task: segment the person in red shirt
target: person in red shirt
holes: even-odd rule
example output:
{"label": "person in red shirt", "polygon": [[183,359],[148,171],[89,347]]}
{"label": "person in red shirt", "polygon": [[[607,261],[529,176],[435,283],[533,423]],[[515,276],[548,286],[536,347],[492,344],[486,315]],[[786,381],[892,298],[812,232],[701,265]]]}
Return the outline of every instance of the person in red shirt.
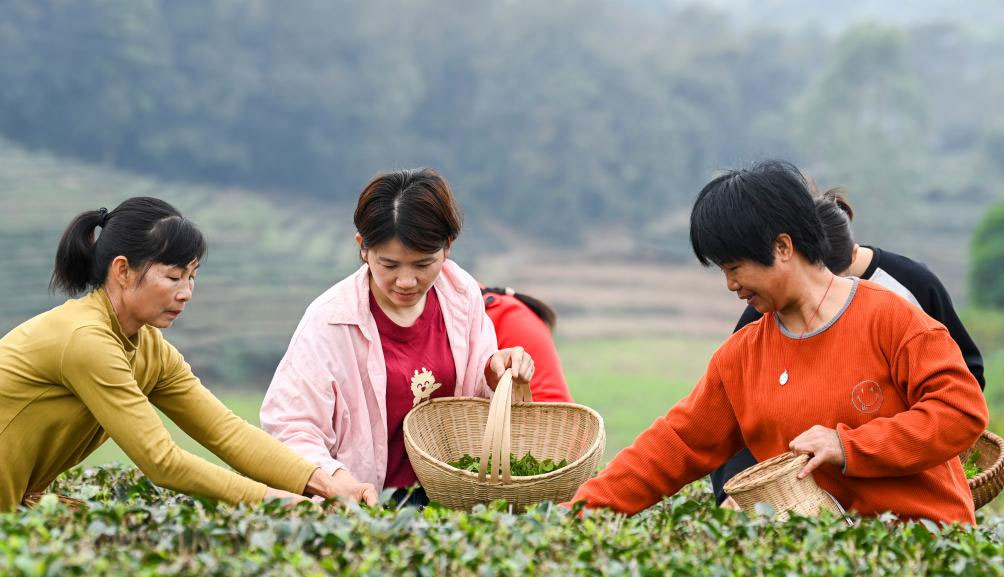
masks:
{"label": "person in red shirt", "polygon": [[987,407],[980,388],[946,327],[886,288],[866,280],[838,277],[823,265],[827,242],[804,176],[790,163],[770,161],[717,176],[700,192],[691,213],[690,241],[700,263],[718,265],[724,273],[727,288],[765,316],[734,333],[715,353],[695,389],[615,457],[599,475],[581,486],[572,501],[634,514],[722,465],[745,444],[759,462],[789,450],[812,456],[798,475],[810,475],[846,509],[873,516],[889,511],[904,519],[925,518],[940,522],[975,523],[974,503],[958,455],[973,444],[988,423]]}
{"label": "person in red shirt", "polygon": [[540,300],[507,287],[499,288],[481,286],[486,311],[494,326],[500,349],[522,346],[534,360],[535,372],[529,384],[534,402],[573,402],[562,368],[561,363],[552,335],[557,316],[552,308]]}

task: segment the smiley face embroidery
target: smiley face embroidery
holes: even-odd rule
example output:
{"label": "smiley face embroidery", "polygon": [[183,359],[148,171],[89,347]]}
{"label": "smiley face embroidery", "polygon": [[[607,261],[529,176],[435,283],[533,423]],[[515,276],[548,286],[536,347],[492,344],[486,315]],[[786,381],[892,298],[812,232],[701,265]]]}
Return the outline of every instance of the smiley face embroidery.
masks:
{"label": "smiley face embroidery", "polygon": [[874,381],[868,380],[860,382],[854,386],[851,392],[851,402],[855,409],[864,414],[869,414],[878,411],[882,404],[883,400],[883,392],[881,386]]}

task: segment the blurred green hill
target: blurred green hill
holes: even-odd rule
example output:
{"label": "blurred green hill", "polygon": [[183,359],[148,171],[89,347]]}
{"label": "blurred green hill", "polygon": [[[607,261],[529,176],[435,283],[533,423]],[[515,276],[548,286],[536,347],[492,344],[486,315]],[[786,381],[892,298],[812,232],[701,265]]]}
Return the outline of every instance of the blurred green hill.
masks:
{"label": "blurred green hill", "polygon": [[694,3],[712,6],[728,14],[732,20],[747,26],[770,26],[786,28],[808,26],[829,34],[838,33],[849,27],[865,22],[884,22],[900,25],[919,26],[948,23],[979,34],[998,34],[1004,25],[1004,14],[995,0],[971,0],[962,4],[954,0],[922,0],[905,3],[876,0],[821,0],[809,3],[798,0],[700,0]]}
{"label": "blurred green hill", "polygon": [[307,0],[290,4],[260,0],[1,0],[0,5],[0,135],[25,146],[168,179],[256,189],[284,204],[290,197],[351,204],[361,185],[377,171],[405,166],[434,165],[452,182],[469,215],[513,223],[525,234],[572,247],[610,226],[630,230],[636,257],[687,261],[686,212],[697,191],[715,170],[768,156],[788,157],[815,175],[821,186],[846,186],[860,213],[858,230],[864,240],[934,261],[954,278],[964,278],[965,242],[982,208],[1002,195],[998,183],[1004,173],[1004,122],[995,111],[1004,97],[1004,36],[981,32],[1001,19],[981,18],[990,5],[983,0],[954,11],[944,0],[925,0],[900,7],[876,2],[720,2],[568,0],[479,3],[462,0]]}

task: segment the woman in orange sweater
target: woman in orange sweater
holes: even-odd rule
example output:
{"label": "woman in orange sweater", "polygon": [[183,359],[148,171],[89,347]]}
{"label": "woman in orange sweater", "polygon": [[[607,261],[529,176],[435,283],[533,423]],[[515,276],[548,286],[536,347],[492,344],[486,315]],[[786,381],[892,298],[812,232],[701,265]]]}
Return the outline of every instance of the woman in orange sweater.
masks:
{"label": "woman in orange sweater", "polygon": [[693,391],[616,456],[607,468],[580,488],[572,500],[634,514],[722,465],[745,443],[759,462],[789,450],[812,456],[799,475],[811,475],[846,508],[868,516],[890,511],[905,519],[926,518],[943,522],[975,523],[974,504],[958,455],[972,444],[987,425],[988,412],[981,390],[945,327],[887,289],[866,280],[838,277],[824,267],[825,238],[804,178],[792,164],[774,161],[728,172],[712,180],[699,194],[691,214],[691,243],[700,263],[721,267],[729,290],[765,315],[732,335],[713,355],[706,372]]}

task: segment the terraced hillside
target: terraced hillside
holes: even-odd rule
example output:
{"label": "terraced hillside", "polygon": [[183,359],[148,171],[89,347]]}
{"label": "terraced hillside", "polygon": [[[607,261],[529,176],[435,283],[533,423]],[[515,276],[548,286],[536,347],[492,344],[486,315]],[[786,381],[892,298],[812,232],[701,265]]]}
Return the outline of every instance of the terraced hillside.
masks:
{"label": "terraced hillside", "polygon": [[271,373],[305,306],[321,291],[357,265],[351,239],[351,216],[337,206],[278,204],[254,193],[166,183],[24,151],[0,140],[0,254],[3,262],[0,285],[0,334],[62,300],[62,295],[49,295],[47,288],[54,252],[63,228],[77,212],[102,206],[112,207],[122,200],[135,195],[152,195],[170,201],[202,227],[210,240],[210,257],[200,272],[196,296],[186,312],[168,333],[207,382],[264,387],[262,375]]}
{"label": "terraced hillside", "polygon": [[[0,253],[3,262],[0,284],[0,335],[64,298],[47,292],[51,265],[61,230],[78,211],[113,205],[130,196],[153,195],[173,203],[204,230],[210,240],[210,256],[200,272],[196,296],[186,312],[168,333],[208,384],[263,388],[309,300],[356,267],[350,208],[300,202],[277,203],[274,195],[165,182],[20,149],[0,140]],[[560,310],[559,338],[725,333],[738,313],[737,302],[722,289],[717,275],[690,264],[676,268],[660,264],[628,263],[590,246],[561,250],[531,244],[495,226],[479,226],[470,221],[452,255],[489,284],[512,285],[552,302]]]}
{"label": "terraced hillside", "polygon": [[[49,295],[47,287],[56,245],[63,227],[78,211],[113,205],[133,195],[154,195],[170,201],[201,226],[210,239],[210,257],[200,273],[196,297],[185,314],[167,333],[210,386],[263,390],[307,303],[358,265],[352,234],[351,207],[287,200],[277,194],[169,183],[105,168],[91,166],[21,149],[0,139],[0,334],[62,300],[62,295]],[[538,242],[515,226],[470,218],[452,256],[488,285],[509,285],[550,302],[559,311],[558,340],[696,336],[717,341],[729,333],[743,305],[725,290],[718,270],[704,270],[691,258],[679,264],[638,260],[629,234],[617,230],[595,231],[582,246],[559,248]],[[961,232],[950,242],[910,243],[927,251],[922,255],[958,298],[965,261]]]}
{"label": "terraced hillside", "polygon": [[745,305],[725,289],[721,273],[716,269],[703,269],[696,261],[674,265],[660,262],[630,261],[620,257],[598,254],[592,250],[537,250],[514,243],[505,254],[484,254],[478,259],[480,276],[485,283],[505,284],[549,302],[558,312],[557,336],[562,339],[625,338],[678,336],[723,338],[730,333]]}

